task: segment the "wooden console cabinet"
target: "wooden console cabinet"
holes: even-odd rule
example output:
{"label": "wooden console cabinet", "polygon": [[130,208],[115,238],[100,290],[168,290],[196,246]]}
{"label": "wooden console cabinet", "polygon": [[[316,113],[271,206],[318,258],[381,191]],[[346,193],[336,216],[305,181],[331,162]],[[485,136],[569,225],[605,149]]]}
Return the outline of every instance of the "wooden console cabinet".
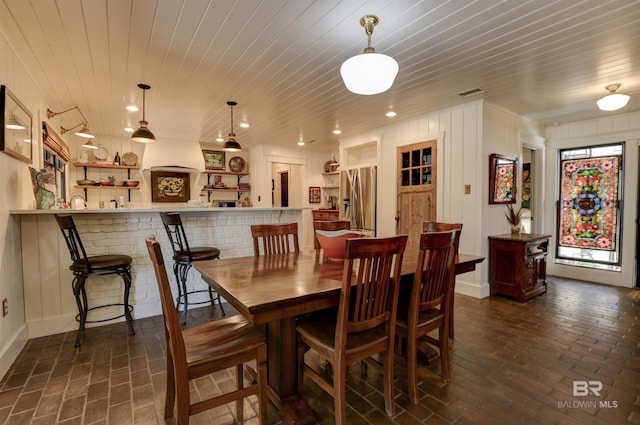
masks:
{"label": "wooden console cabinet", "polygon": [[504,234],[500,235],[489,236],[490,250],[489,278],[491,295],[500,295],[515,298],[518,302],[523,302],[542,293],[546,292],[546,259],[550,235],[536,234]]}
{"label": "wooden console cabinet", "polygon": [[339,220],[339,211],[336,209],[316,209],[312,211],[313,221],[334,221]]}

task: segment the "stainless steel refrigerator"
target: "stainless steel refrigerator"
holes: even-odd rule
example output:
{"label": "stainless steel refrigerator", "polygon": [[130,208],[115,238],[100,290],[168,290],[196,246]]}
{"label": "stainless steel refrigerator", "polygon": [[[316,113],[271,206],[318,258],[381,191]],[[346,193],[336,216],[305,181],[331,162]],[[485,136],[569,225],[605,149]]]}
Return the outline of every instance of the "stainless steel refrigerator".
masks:
{"label": "stainless steel refrigerator", "polygon": [[341,171],[340,176],[340,185],[341,219],[351,221],[351,229],[363,232],[370,236],[376,236],[376,205],[377,183],[377,168],[374,166]]}

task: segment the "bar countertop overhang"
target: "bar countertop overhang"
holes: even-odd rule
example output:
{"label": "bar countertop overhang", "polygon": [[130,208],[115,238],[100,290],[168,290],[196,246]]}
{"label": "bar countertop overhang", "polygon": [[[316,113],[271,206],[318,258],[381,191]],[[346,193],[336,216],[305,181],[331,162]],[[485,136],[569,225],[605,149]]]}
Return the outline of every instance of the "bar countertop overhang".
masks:
{"label": "bar countertop overhang", "polygon": [[36,209],[14,210],[9,211],[11,215],[38,215],[61,214],[113,214],[136,213],[182,212],[186,213],[219,212],[245,212],[268,211],[292,211],[311,210],[313,207],[237,207],[233,208],[229,207],[171,207],[165,207],[139,208],[118,208],[114,209],[110,208],[94,209],[72,209],[68,208],[62,209]]}

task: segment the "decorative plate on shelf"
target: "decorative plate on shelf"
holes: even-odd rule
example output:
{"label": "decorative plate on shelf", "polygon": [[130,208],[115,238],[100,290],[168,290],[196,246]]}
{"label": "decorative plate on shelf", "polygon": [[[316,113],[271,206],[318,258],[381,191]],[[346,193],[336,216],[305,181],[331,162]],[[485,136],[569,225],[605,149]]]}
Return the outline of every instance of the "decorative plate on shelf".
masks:
{"label": "decorative plate on shelf", "polygon": [[244,170],[245,166],[245,162],[243,158],[239,157],[232,157],[229,161],[229,167],[232,172],[241,172]]}
{"label": "decorative plate on shelf", "polygon": [[122,155],[122,165],[129,166],[135,166],[137,163],[138,158],[136,154],[132,152],[127,152]]}
{"label": "decorative plate on shelf", "polygon": [[102,146],[100,144],[93,152],[94,155],[96,159],[103,160],[105,160],[108,156],[108,150]]}

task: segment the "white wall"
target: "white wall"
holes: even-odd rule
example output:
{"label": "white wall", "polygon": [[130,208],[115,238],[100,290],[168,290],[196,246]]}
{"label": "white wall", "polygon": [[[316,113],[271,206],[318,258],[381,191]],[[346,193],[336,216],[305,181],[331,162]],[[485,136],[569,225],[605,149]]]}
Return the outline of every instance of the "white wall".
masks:
{"label": "white wall", "polygon": [[[341,139],[341,162],[350,151],[373,142],[378,142],[378,210],[377,227],[379,236],[390,236],[396,233],[396,213],[397,147],[430,140],[437,140],[437,220],[464,223],[460,246],[460,252],[484,256],[486,260],[479,265],[476,272],[457,276],[456,291],[480,298],[489,296],[488,271],[488,235],[507,233],[511,230],[504,216],[504,205],[488,205],[489,154],[496,153],[518,157],[522,163],[522,144],[544,148],[542,130],[535,124],[497,106],[481,100],[427,114],[413,119],[400,120],[362,134]],[[470,185],[470,194],[464,194],[464,185]]]}
{"label": "white wall", "polygon": [[[551,252],[547,268],[549,274],[632,288],[634,281],[636,227],[638,192],[638,164],[640,136],[640,112],[625,114],[607,115],[600,119],[576,122],[547,128],[548,146],[546,152],[546,167],[545,174],[548,175],[545,207],[546,211],[545,228],[555,229],[556,224],[555,203],[558,198],[558,180],[557,159],[559,150],[569,148],[625,141],[624,183],[622,219],[622,272],[615,272],[563,265],[554,263],[555,251]],[[556,242],[556,233],[552,230],[552,247]]]}
{"label": "white wall", "polygon": [[[394,120],[382,127],[356,136],[341,139],[341,163],[345,150],[374,142],[379,143],[378,168],[378,207],[377,222],[378,236],[390,236],[396,234],[396,213],[397,147],[432,140],[437,140],[437,219],[441,221],[462,222],[464,226],[461,238],[460,250],[466,253],[487,256],[482,234],[483,209],[481,205],[483,199],[484,185],[480,183],[488,163],[483,157],[482,144],[482,119],[483,101],[479,101],[423,115],[416,118],[398,121]],[[478,268],[476,272],[458,276],[455,291],[478,297],[487,296],[489,292],[486,268],[489,261],[485,260]],[[464,195],[464,184],[471,184],[471,194]]]}
{"label": "white wall", "polygon": [[[0,192],[0,258],[0,299],[8,299],[8,315],[0,318],[0,376],[3,376],[26,342],[27,337],[24,306],[24,297],[22,283],[22,265],[20,249],[20,234],[19,221],[8,214],[11,209],[31,208],[34,200],[30,177],[29,165],[1,152],[0,153],[0,177],[3,183]],[[20,60],[12,46],[8,42],[4,34],[0,33],[0,84],[5,85],[20,101],[32,115],[32,144],[33,168],[40,169],[42,165],[42,149],[40,124],[46,115],[46,104],[29,71]]]}
{"label": "white wall", "polygon": [[[255,207],[271,207],[271,182],[274,170],[274,164],[291,164],[290,180],[295,179],[295,182],[290,183],[289,194],[290,206],[297,206],[314,208],[320,208],[324,204],[309,204],[308,190],[309,186],[324,186],[322,174],[324,170],[324,165],[327,161],[332,159],[332,153],[312,151],[304,148],[288,148],[280,146],[262,144],[252,148],[249,154],[249,161],[252,165],[251,185],[252,183],[251,200]],[[301,248],[308,249],[313,249],[313,238],[312,215],[310,209],[302,212],[302,226],[299,230]],[[280,195],[276,194],[276,198]]]}

